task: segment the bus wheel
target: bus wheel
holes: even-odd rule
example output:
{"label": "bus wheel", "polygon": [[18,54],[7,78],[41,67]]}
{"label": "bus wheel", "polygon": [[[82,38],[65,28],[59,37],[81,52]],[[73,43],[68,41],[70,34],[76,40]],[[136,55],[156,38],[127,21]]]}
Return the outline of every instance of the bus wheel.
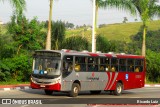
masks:
{"label": "bus wheel", "polygon": [[80,89],[80,87],[78,83],[73,83],[72,88],[70,92],[70,97],[77,97]]}
{"label": "bus wheel", "polygon": [[100,94],[102,92],[99,90],[95,91],[90,91],[91,94]]}
{"label": "bus wheel", "polygon": [[44,90],[46,95],[50,95],[54,92],[51,90],[45,90],[47,89]]}
{"label": "bus wheel", "polygon": [[123,87],[122,83],[118,82],[116,86],[116,89],[114,90],[114,94],[118,96],[122,94]]}

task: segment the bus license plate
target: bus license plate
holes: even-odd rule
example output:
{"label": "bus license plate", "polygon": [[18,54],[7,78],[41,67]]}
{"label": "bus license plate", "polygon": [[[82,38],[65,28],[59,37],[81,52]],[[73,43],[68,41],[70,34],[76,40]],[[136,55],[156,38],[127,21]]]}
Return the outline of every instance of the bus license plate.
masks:
{"label": "bus license plate", "polygon": [[40,85],[40,87],[45,88],[45,85]]}

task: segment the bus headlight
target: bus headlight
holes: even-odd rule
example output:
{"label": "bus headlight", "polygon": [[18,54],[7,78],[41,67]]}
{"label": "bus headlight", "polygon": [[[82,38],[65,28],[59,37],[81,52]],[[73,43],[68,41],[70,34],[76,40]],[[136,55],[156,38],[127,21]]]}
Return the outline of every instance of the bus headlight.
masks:
{"label": "bus headlight", "polygon": [[30,78],[31,82],[35,83],[35,82],[31,76],[31,80]]}
{"label": "bus headlight", "polygon": [[47,74],[49,72],[45,71],[44,70],[44,74]]}

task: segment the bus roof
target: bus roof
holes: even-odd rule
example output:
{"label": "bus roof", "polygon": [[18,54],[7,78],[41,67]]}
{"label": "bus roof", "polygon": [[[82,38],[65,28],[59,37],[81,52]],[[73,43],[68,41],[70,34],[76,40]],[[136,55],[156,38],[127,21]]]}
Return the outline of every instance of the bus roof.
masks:
{"label": "bus roof", "polygon": [[81,56],[85,56],[98,57],[96,56],[104,57],[108,57],[112,58],[110,57],[121,58],[132,58],[136,59],[137,58],[144,59],[144,56],[139,55],[135,55],[122,53],[115,53],[111,52],[107,53],[103,53],[99,52],[95,53],[89,52],[85,50],[86,51],[79,51],[64,49],[60,50],[37,50],[34,52],[53,52],[60,53],[64,55],[72,55]]}

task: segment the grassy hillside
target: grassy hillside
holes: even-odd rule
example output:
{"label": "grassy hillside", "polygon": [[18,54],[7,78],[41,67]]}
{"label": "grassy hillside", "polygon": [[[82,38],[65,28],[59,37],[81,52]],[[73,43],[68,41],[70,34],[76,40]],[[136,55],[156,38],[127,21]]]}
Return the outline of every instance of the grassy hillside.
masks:
{"label": "grassy hillside", "polygon": [[[128,42],[130,42],[130,36],[135,34],[139,31],[140,27],[143,24],[140,22],[134,22],[130,23],[126,23],[118,24],[113,24],[107,25],[104,27],[98,29],[98,34],[102,34],[104,36],[109,40],[122,40]],[[66,32],[67,37],[78,35],[80,35],[84,37],[85,37],[91,41],[91,30],[84,30],[84,28],[79,28],[81,29],[69,30]],[[154,31],[160,29],[160,20],[156,20],[158,21],[152,21],[148,23],[149,27],[148,25],[148,30],[150,30]]]}

